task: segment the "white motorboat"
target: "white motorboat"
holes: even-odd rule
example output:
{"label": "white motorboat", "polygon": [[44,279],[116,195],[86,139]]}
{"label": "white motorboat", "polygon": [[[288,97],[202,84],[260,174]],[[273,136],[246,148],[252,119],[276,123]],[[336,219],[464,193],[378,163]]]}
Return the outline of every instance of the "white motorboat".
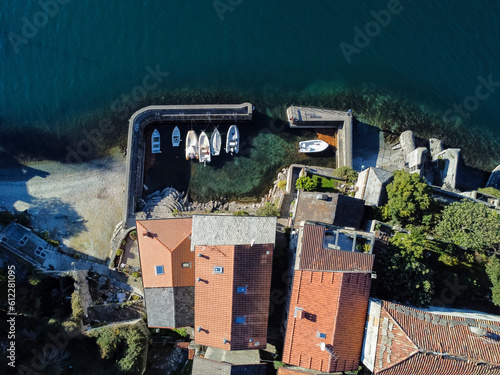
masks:
{"label": "white motorboat", "polygon": [[185,152],[186,160],[197,158],[198,158],[198,138],[195,131],[194,130],[190,130],[187,134],[186,139],[186,143]]}
{"label": "white motorboat", "polygon": [[215,129],[211,136],[210,144],[211,146],[211,152],[213,156],[216,156],[220,154],[221,146],[221,136],[219,131],[217,130],[219,129]]}
{"label": "white motorboat", "polygon": [[304,153],[314,153],[321,152],[325,150],[329,147],[329,144],[324,141],[320,140],[310,140],[306,141],[299,142],[300,147],[299,152]]}
{"label": "white motorboat", "polygon": [[207,135],[204,131],[202,131],[199,138],[199,146],[198,150],[199,154],[199,162],[202,162],[206,164],[206,163],[211,161],[211,156],[210,143],[209,139]]}
{"label": "white motorboat", "polygon": [[178,147],[180,144],[181,139],[180,138],[180,131],[178,127],[176,125],[172,133],[172,143],[173,147]]}
{"label": "white motorboat", "polygon": [[154,154],[159,153],[161,153],[160,144],[160,134],[157,129],[154,129],[151,140],[151,147],[152,151],[150,151]]}
{"label": "white motorboat", "polygon": [[228,131],[227,135],[226,144],[226,153],[232,153],[230,154],[236,153],[236,155],[239,151],[239,131],[236,125],[231,125],[231,126]]}

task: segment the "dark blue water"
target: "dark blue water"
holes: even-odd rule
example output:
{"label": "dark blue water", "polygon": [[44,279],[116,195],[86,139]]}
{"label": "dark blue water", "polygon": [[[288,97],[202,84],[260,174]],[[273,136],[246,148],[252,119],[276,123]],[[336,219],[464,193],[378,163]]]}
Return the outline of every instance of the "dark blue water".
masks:
{"label": "dark blue water", "polygon": [[[497,146],[500,135],[497,119],[500,115],[499,97],[500,89],[500,27],[497,21],[500,14],[500,2],[492,1],[402,1],[298,1],[227,0],[198,2],[111,0],[97,4],[88,0],[62,0],[54,6],[56,0],[41,0],[49,5],[44,12],[37,1],[1,2],[0,7],[0,126],[3,131],[23,126],[59,134],[61,143],[71,143],[72,128],[79,138],[78,123],[90,113],[119,114],[118,129],[127,127],[126,119],[141,104],[201,101],[253,99],[259,103],[258,110],[270,116],[284,116],[283,109],[290,104],[302,104],[301,98],[313,98],[316,105],[328,105],[328,95],[350,92],[361,97],[384,115],[385,100],[403,101],[438,119],[444,118],[456,132],[472,128]],[[366,120],[377,122],[379,118],[366,109],[366,103],[356,99],[347,102]]]}

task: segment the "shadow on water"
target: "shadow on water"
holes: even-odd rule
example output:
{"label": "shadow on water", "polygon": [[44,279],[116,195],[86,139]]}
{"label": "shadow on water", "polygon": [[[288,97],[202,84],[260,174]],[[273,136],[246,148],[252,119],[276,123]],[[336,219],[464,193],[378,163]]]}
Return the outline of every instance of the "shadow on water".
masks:
{"label": "shadow on water", "polygon": [[[182,192],[187,192],[192,200],[205,201],[212,199],[255,199],[263,195],[268,190],[280,169],[294,163],[308,164],[335,167],[335,150],[332,148],[320,154],[298,154],[298,142],[307,139],[316,139],[315,132],[299,129],[290,129],[287,123],[262,113],[256,112],[252,123],[237,124],[240,132],[240,153],[233,155],[227,154],[224,149],[228,129],[231,124],[222,124],[218,126],[222,139],[221,155],[212,157],[212,161],[205,166],[197,161],[186,161],[184,151],[186,134],[188,130],[194,129],[199,137],[202,130],[210,137],[216,125],[206,123],[192,124],[177,124],[181,132],[181,144],[179,148],[172,147],[171,134],[175,124],[168,125],[152,124],[145,131],[147,150],[145,182],[148,188],[147,194],[169,187],[173,187]],[[150,154],[150,140],[152,132],[156,128],[160,132],[162,153],[154,156]]]}

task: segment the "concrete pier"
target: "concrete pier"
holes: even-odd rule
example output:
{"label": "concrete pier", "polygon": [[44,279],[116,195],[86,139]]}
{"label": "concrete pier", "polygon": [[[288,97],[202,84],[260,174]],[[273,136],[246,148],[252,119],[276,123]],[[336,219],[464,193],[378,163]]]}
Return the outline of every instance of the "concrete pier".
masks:
{"label": "concrete pier", "polygon": [[291,106],[286,110],[290,128],[307,128],[311,129],[332,128],[337,129],[337,145],[336,160],[337,168],[343,166],[347,166],[352,168],[352,115],[348,112],[339,111],[327,109],[309,107]]}
{"label": "concrete pier", "polygon": [[142,196],[144,172],[144,164],[146,148],[145,141],[143,133],[146,126],[153,123],[162,124],[170,123],[178,125],[184,123],[189,125],[192,121],[203,122],[222,122],[236,124],[252,121],[252,112],[253,106],[249,103],[241,103],[243,104],[211,105],[168,105],[148,106],[134,113],[129,120],[126,172],[126,176],[123,227],[128,228],[135,226],[135,217],[136,203]]}

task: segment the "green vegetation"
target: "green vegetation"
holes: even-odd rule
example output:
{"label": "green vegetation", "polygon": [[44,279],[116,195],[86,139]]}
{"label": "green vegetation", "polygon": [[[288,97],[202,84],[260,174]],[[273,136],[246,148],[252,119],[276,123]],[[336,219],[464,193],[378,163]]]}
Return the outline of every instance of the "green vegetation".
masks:
{"label": "green vegetation", "polygon": [[348,183],[352,184],[356,183],[358,175],[356,171],[351,168],[347,166],[343,166],[334,170],[333,175],[334,176],[338,178],[342,178],[346,180]]}
{"label": "green vegetation", "polygon": [[283,190],[286,190],[287,182],[286,180],[280,180],[277,185],[277,187]]}
{"label": "green vegetation", "polygon": [[311,191],[328,192],[337,192],[336,186],[338,182],[334,179],[331,179],[316,175],[311,176],[313,177],[306,176],[298,178],[296,182],[296,188],[299,190]]}
{"label": "green vegetation", "polygon": [[280,214],[275,204],[271,203],[266,203],[265,205],[258,208],[256,212],[257,217],[258,216],[265,216],[269,217],[273,216],[278,217]]}
{"label": "green vegetation", "polygon": [[141,275],[138,271],[134,271],[133,273],[132,271],[132,277],[137,279],[137,278],[141,277]]}
{"label": "green vegetation", "polygon": [[131,326],[131,325],[116,327],[118,326],[100,328],[92,331],[90,335],[96,338],[97,343],[100,348],[102,358],[115,360],[117,364],[119,372],[127,374],[138,373],[144,368],[147,354],[147,331],[143,322]]}
{"label": "green vegetation", "polygon": [[492,187],[489,187],[485,188],[479,188],[478,190],[479,192],[487,194],[495,197],[500,198],[500,190],[496,189]]}
{"label": "green vegetation", "polygon": [[8,224],[12,222],[12,221],[16,221],[20,224],[28,228],[31,224],[31,220],[29,215],[27,211],[12,213],[10,211],[4,210],[5,211],[0,211],[0,224]]}
{"label": "green vegetation", "polygon": [[274,361],[273,364],[274,368],[277,369],[281,367],[285,367],[287,365],[283,362],[279,361]]}
{"label": "green vegetation", "polygon": [[137,232],[136,230],[132,230],[129,234],[130,239],[134,240],[133,241],[137,240]]}
{"label": "green vegetation", "polygon": [[180,369],[171,373],[173,375],[191,375],[192,373],[193,360],[188,360],[186,364]]}
{"label": "green vegetation", "polygon": [[426,183],[424,179],[414,173],[411,174],[402,170],[394,171],[394,180],[387,186],[388,202],[383,208],[383,217],[401,225],[416,224],[421,222],[422,218],[426,212],[431,206],[432,200],[432,188]]}
{"label": "green vegetation", "polygon": [[314,191],[316,190],[318,185],[318,181],[317,180],[307,176],[302,176],[304,177],[299,177],[296,181],[296,190]]}
{"label": "green vegetation", "polygon": [[116,255],[116,256],[120,257],[124,252],[124,249],[123,248],[119,248],[118,250],[117,248]]}
{"label": "green vegetation", "polygon": [[239,211],[234,212],[233,216],[250,216],[249,213],[249,212],[242,210],[237,210]]}
{"label": "green vegetation", "polygon": [[188,330],[184,327],[182,328],[176,328],[170,329],[175,332],[182,337],[186,337],[188,336],[187,331]]}
{"label": "green vegetation", "polygon": [[492,284],[491,293],[492,291],[492,300],[495,305],[500,306],[500,259],[494,255],[489,260],[486,266],[486,272],[488,275]]}
{"label": "green vegetation", "polygon": [[500,217],[498,214],[482,204],[465,199],[447,206],[443,211],[441,218],[436,227],[436,232],[439,237],[446,241],[450,242],[459,246],[479,251],[484,251],[493,248],[500,243]]}
{"label": "green vegetation", "polygon": [[72,294],[71,298],[72,314],[73,321],[77,323],[81,322],[83,318],[83,310],[81,302],[81,298],[79,293],[80,292],[76,291]]}

